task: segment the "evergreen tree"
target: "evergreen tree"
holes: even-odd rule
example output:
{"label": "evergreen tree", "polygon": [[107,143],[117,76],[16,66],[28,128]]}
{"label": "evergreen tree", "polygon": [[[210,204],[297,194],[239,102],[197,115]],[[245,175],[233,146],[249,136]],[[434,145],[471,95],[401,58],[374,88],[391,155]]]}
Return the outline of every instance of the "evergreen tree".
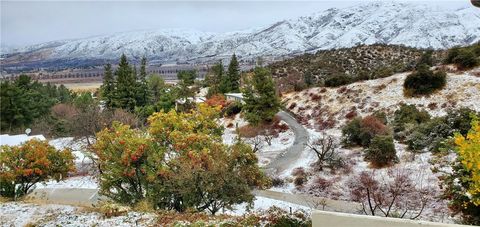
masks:
{"label": "evergreen tree", "polygon": [[34,120],[46,115],[46,114],[50,112],[50,108],[58,101],[57,97],[51,97],[57,94],[56,87],[41,84],[36,81],[32,82],[30,77],[26,75],[21,75],[16,81],[12,82],[7,81],[1,82],[0,93],[0,131],[6,131],[10,132],[21,127],[30,127]]}
{"label": "evergreen tree", "polygon": [[111,64],[107,64],[104,68],[104,72],[103,83],[101,87],[101,97],[102,99],[105,103],[105,107],[108,108],[113,108],[115,105],[115,79],[113,73],[112,74]]}
{"label": "evergreen tree", "polygon": [[244,94],[244,98],[245,104],[243,108],[245,112],[245,117],[251,124],[256,125],[262,122],[271,121],[275,115],[280,109],[280,103],[279,99],[276,94],[275,90],[275,86],[270,72],[268,69],[261,67],[256,67],[253,76],[248,80]]}
{"label": "evergreen tree", "polygon": [[146,57],[142,57],[141,62],[140,73],[138,74],[137,83],[138,87],[137,88],[137,106],[144,106],[148,104],[150,95],[149,92],[147,81],[146,79],[147,75],[146,67],[147,61]]}
{"label": "evergreen tree", "polygon": [[185,86],[189,86],[193,85],[197,76],[195,70],[184,70],[177,73],[177,78],[183,82]]}
{"label": "evergreen tree", "polygon": [[118,68],[115,72],[117,79],[117,86],[115,98],[115,102],[118,107],[129,110],[129,111],[133,111],[136,105],[136,79],[131,66],[129,64],[125,55],[122,54]]}
{"label": "evergreen tree", "polygon": [[230,62],[228,67],[227,74],[225,78],[225,82],[226,92],[239,92],[240,83],[240,79],[239,64],[238,62],[235,54],[233,54]]}
{"label": "evergreen tree", "polygon": [[216,94],[222,93],[226,89],[223,86],[224,69],[223,66],[221,59],[218,63],[213,66],[212,65],[211,75],[207,76],[206,81],[207,79],[207,83],[209,86],[209,88],[207,96],[210,97]]}

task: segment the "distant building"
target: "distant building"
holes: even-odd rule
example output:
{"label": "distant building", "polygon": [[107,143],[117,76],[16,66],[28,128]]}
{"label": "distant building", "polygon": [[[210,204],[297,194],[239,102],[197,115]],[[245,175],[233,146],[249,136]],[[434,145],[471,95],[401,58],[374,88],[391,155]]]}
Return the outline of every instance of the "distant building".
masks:
{"label": "distant building", "polygon": [[26,142],[32,139],[45,140],[47,139],[42,135],[37,135],[29,136],[25,134],[18,135],[14,135],[2,134],[4,135],[0,135],[0,146],[6,145],[9,146],[16,146]]}
{"label": "distant building", "polygon": [[241,93],[225,93],[225,96],[227,100],[232,101],[238,101],[244,103],[243,98],[243,94]]}

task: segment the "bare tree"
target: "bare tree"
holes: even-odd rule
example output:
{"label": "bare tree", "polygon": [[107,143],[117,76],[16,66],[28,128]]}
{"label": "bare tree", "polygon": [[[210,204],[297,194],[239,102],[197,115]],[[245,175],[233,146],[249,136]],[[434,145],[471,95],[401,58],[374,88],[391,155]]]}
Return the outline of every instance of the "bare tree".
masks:
{"label": "bare tree", "polygon": [[317,209],[325,210],[325,207],[328,205],[327,200],[328,199],[324,198],[320,197],[322,198],[305,198],[305,202],[310,208],[319,210]]}
{"label": "bare tree", "polygon": [[316,164],[318,166],[319,170],[323,170],[323,168],[327,165],[328,165],[332,168],[337,165],[341,165],[343,162],[342,158],[338,155],[336,150],[337,146],[337,145],[332,137],[325,134],[322,134],[322,135],[319,139],[312,143],[307,144],[308,147],[313,151],[314,151],[317,156],[318,160]]}
{"label": "bare tree", "polygon": [[432,201],[434,197],[434,191],[431,187],[422,185],[422,179],[413,179],[414,173],[405,169],[389,170],[387,177],[382,177],[381,181],[375,178],[375,172],[369,172],[365,171],[354,177],[350,180],[349,185],[351,189],[350,194],[352,200],[361,203],[363,212],[368,215],[377,216],[417,219],[421,215],[428,203]]}
{"label": "bare tree", "polygon": [[263,147],[263,139],[262,141],[261,137],[257,136],[256,137],[250,138],[247,140],[247,144],[248,143],[252,145],[253,152],[255,153],[260,151]]}

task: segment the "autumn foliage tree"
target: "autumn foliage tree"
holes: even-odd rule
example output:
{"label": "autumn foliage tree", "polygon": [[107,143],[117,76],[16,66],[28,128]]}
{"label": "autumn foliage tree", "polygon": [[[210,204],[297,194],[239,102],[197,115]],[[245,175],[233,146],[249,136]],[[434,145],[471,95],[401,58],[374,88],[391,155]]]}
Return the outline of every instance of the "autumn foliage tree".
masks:
{"label": "autumn foliage tree", "polygon": [[456,213],[461,213],[463,221],[466,224],[480,225],[480,142],[480,123],[476,117],[474,117],[471,129],[465,137],[459,133],[455,133],[455,142],[458,156],[456,161],[452,165],[452,173],[445,175],[443,181],[446,186],[446,190],[444,192],[444,198],[450,200],[449,207]]}
{"label": "autumn foliage tree", "polygon": [[28,193],[32,187],[37,183],[53,179],[58,181],[66,177],[68,173],[75,170],[74,163],[74,158],[70,150],[67,149],[59,151],[45,141],[41,141],[34,139],[18,146],[2,146],[0,154],[0,195],[6,197],[17,198]]}
{"label": "autumn foliage tree", "polygon": [[191,209],[199,211],[208,211],[214,214],[222,208],[229,209],[235,204],[246,202],[251,203],[254,198],[250,191],[254,187],[261,187],[268,183],[257,165],[257,159],[251,147],[240,142],[230,146],[225,146],[222,142],[221,136],[224,129],[215,122],[219,114],[219,108],[213,108],[203,104],[194,111],[178,113],[174,111],[154,113],[148,120],[149,124],[148,131],[143,131],[132,129],[125,125],[116,124],[110,129],[106,129],[97,134],[97,142],[93,147],[94,151],[98,156],[102,171],[100,178],[101,192],[118,202],[132,205],[146,199],[155,209],[170,209],[182,212]]}

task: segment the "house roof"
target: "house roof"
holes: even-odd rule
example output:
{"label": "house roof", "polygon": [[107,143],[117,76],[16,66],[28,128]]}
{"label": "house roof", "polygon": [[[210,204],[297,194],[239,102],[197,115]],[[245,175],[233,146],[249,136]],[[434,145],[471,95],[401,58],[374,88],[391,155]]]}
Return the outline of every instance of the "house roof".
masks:
{"label": "house roof", "polygon": [[32,139],[45,140],[47,139],[42,135],[37,135],[29,136],[25,134],[16,135],[12,135],[4,134],[2,135],[0,135],[0,146],[6,145],[11,146],[16,146],[28,141]]}

